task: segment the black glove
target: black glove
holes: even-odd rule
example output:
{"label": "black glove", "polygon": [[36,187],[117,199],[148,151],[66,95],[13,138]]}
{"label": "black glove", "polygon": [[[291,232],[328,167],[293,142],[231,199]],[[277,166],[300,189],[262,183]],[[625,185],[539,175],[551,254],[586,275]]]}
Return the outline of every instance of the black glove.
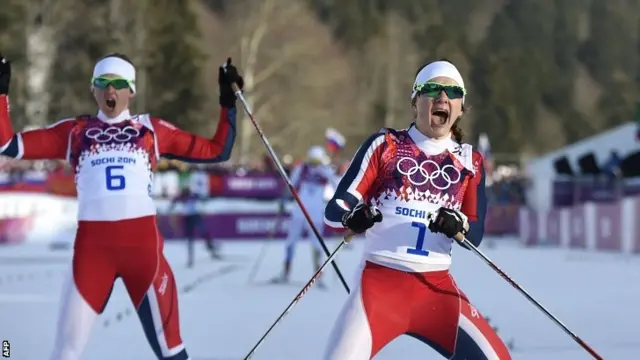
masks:
{"label": "black glove", "polygon": [[441,207],[435,215],[433,220],[430,222],[428,227],[431,232],[443,234],[450,238],[454,238],[459,233],[467,234],[465,228],[468,228],[468,217],[461,212],[457,210]]}
{"label": "black glove", "polygon": [[220,94],[219,103],[222,107],[231,108],[235,107],[235,103],[236,97],[234,91],[231,86],[233,82],[241,89],[243,88],[244,82],[243,78],[239,75],[236,67],[231,64],[231,58],[228,58],[227,62],[223,65],[219,67],[219,74],[218,79]]}
{"label": "black glove", "polygon": [[11,74],[11,65],[9,61],[0,53],[0,95],[8,95],[9,91],[10,80]]}
{"label": "black glove", "polygon": [[381,222],[383,218],[382,214],[375,206],[363,204],[361,203],[356,206],[349,212],[344,215],[342,219],[342,225],[357,234],[363,233],[377,222]]}

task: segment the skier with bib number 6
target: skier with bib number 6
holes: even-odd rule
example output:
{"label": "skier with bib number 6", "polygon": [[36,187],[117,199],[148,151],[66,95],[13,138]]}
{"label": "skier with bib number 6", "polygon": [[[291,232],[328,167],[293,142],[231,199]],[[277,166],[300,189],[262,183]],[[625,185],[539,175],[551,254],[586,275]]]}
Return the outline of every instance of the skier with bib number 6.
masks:
{"label": "skier with bib number 6", "polygon": [[325,223],[336,228],[347,228],[356,233],[365,233],[364,261],[359,281],[343,308],[332,331],[324,360],[370,360],[387,344],[401,335],[409,335],[427,344],[447,359],[502,360],[511,359],[507,348],[489,324],[471,304],[465,294],[458,288],[449,272],[453,237],[462,232],[476,247],[482,239],[486,204],[483,159],[470,145],[463,143],[459,123],[464,111],[465,89],[463,79],[456,67],[448,61],[435,61],[417,71],[411,96],[413,122],[408,129],[398,130],[386,128],[368,138],[357,152],[325,211]]}
{"label": "skier with bib number 6", "polygon": [[9,112],[10,63],[0,55],[0,154],[17,159],[62,159],[68,161],[74,170],[79,204],[78,221],[71,272],[63,292],[54,348],[50,360],[79,360],[96,319],[103,312],[116,279],[121,278],[136,309],[146,336],[156,357],[163,360],[188,360],[188,356],[180,335],[176,283],[171,269],[163,254],[163,242],[156,224],[156,207],[151,196],[154,169],[161,156],[191,162],[207,163],[222,162],[229,159],[236,134],[236,120],[235,95],[231,87],[232,82],[242,86],[243,81],[229,59],[219,70],[220,116],[215,135],[210,139],[181,130],[162,119],[146,114],[132,115],[128,107],[136,92],[136,68],[125,55],[111,54],[96,62],[91,80],[91,90],[99,109],[97,115],[84,115],[62,120],[43,129],[14,133]]}

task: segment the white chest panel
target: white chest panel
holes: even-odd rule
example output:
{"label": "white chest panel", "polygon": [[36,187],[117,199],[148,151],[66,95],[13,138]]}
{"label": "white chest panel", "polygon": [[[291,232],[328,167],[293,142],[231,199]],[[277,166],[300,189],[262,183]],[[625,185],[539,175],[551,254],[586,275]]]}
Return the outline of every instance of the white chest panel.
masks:
{"label": "white chest panel", "polygon": [[79,220],[116,220],[141,217],[155,214],[155,205],[151,196],[153,180],[153,163],[155,163],[156,139],[151,129],[138,123],[128,123],[110,126],[99,122],[89,122],[85,127],[72,133],[70,159],[75,166],[76,182],[79,204]]}

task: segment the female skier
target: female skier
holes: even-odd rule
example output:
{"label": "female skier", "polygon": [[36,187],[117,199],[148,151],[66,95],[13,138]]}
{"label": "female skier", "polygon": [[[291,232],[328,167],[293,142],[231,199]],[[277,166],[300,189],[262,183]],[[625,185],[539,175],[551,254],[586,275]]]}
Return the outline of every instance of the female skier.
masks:
{"label": "female skier", "polygon": [[[324,227],[323,218],[323,211],[325,206],[324,193],[327,184],[335,184],[335,172],[328,164],[330,160],[324,148],[319,146],[312,146],[308,151],[306,161],[296,166],[293,170],[291,176],[291,181],[298,192],[300,199],[311,217],[317,230],[322,231]],[[292,213],[288,228],[288,233],[285,243],[285,255],[282,274],[271,281],[273,283],[288,283],[296,244],[303,237],[303,232],[307,229],[307,236],[313,244],[313,261],[314,271],[321,266],[322,247],[314,235],[301,209],[295,208]],[[324,282],[319,278],[316,283],[320,289],[325,287]],[[284,203],[288,194],[281,199],[280,209],[284,209]],[[281,210],[281,214],[285,211]]]}
{"label": "female skier", "polygon": [[215,136],[209,139],[183,131],[163,120],[146,114],[134,115],[129,112],[129,105],[136,93],[136,69],[125,55],[111,54],[96,62],[91,81],[91,89],[99,109],[97,115],[78,116],[60,121],[46,128],[14,134],[10,120],[8,95],[11,71],[10,63],[0,55],[0,153],[18,159],[65,159],[74,167],[79,207],[71,275],[63,292],[52,360],[75,360],[80,358],[95,320],[105,307],[115,280],[121,277],[137,311],[147,338],[158,359],[187,360],[188,356],[180,336],[176,284],[172,271],[163,254],[163,242],[156,225],[156,208],[151,195],[154,168],[161,156],[193,162],[221,162],[229,159],[236,133],[235,97],[230,83],[244,84],[230,60],[219,69],[219,79],[221,112]]}
{"label": "female skier", "polygon": [[490,326],[457,287],[449,272],[453,237],[461,231],[476,246],[483,237],[483,223],[486,210],[483,159],[470,145],[463,143],[459,123],[464,111],[465,88],[462,77],[454,65],[446,61],[436,61],[420,69],[416,76],[411,97],[414,123],[406,130],[384,129],[368,138],[355,155],[333,198],[325,208],[325,222],[336,228],[347,228],[356,233],[366,232],[364,263],[359,282],[347,301],[333,329],[325,355],[325,360],[369,360],[388,343],[400,335],[409,335],[429,345],[443,356],[450,359],[510,359],[509,351]]}

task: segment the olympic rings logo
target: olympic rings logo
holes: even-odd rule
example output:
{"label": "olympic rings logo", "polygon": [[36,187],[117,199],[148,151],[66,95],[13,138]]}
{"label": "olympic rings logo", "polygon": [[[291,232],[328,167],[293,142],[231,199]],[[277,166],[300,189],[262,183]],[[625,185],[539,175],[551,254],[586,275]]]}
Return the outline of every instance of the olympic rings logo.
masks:
{"label": "olympic rings logo", "polygon": [[99,143],[106,143],[112,141],[121,142],[121,143],[130,141],[132,139],[140,135],[140,131],[135,128],[131,126],[125,126],[124,128],[120,128],[112,126],[105,129],[95,128],[89,128],[85,133],[86,138],[92,139]]}
{"label": "olympic rings logo", "polygon": [[[419,164],[415,159],[408,157],[402,157],[397,163],[397,169],[400,174],[405,175],[412,184],[416,186],[420,186],[425,184],[428,182],[435,188],[439,190],[444,190],[449,188],[450,186],[459,182],[462,176],[459,170],[452,165],[446,165],[441,168],[439,164],[432,160],[425,160]],[[404,170],[401,165],[407,163],[411,164],[409,170]],[[430,172],[425,168],[425,165],[429,165],[434,170]]]}

